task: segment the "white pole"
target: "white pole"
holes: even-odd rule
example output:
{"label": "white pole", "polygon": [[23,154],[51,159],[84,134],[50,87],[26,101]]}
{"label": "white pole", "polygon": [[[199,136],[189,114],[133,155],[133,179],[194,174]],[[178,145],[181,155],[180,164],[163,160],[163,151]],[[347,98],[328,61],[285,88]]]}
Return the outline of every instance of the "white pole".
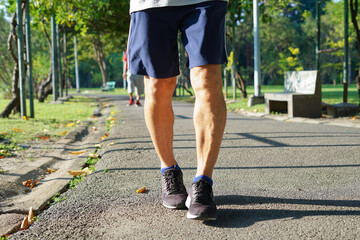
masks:
{"label": "white pole", "polygon": [[76,86],[76,92],[78,92],[79,94],[80,90],[79,75],[78,69],[78,65],[77,50],[77,43],[76,36],[74,36],[74,48],[75,64],[75,70]]}
{"label": "white pole", "polygon": [[259,17],[258,4],[258,0],[253,0],[253,14],[254,34],[254,95],[257,97],[261,96],[261,88],[260,90],[261,84],[261,67],[260,48],[260,44],[259,23]]}

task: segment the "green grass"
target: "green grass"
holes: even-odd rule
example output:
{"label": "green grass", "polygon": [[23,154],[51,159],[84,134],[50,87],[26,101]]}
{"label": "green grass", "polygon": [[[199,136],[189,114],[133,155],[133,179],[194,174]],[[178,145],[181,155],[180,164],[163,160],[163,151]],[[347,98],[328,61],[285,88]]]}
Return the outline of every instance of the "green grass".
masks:
{"label": "green grass", "polygon": [[[87,119],[91,116],[94,109],[89,103],[96,100],[81,96],[77,96],[62,104],[50,104],[53,96],[49,95],[45,103],[39,103],[36,99],[34,102],[35,106],[35,119],[21,120],[19,114],[13,115],[5,119],[0,119],[0,137],[8,139],[13,142],[20,143],[35,139],[42,135],[48,136],[51,138],[55,138],[59,137],[61,133],[69,132],[75,128],[82,121]],[[241,109],[248,111],[261,112],[265,112],[265,105],[261,104],[250,107],[247,106],[248,99],[241,99],[239,89],[236,90],[236,100],[232,102],[232,90],[230,86],[227,90],[228,98],[227,107],[229,111]],[[343,103],[343,85],[336,86],[330,85],[322,85],[322,102],[329,104]],[[103,94],[114,95],[128,95],[127,91],[122,88],[117,88],[113,91],[103,92],[97,87],[92,89],[81,89],[81,93]],[[348,103],[359,104],[359,99],[357,90],[355,84],[351,84],[348,89]],[[188,93],[180,88],[176,90],[177,97],[174,97],[174,100],[193,102],[196,100]],[[279,92],[283,91],[283,86],[262,86],[261,93],[272,92]],[[10,100],[0,97],[0,111],[2,111]],[[248,86],[247,89],[248,96],[254,93],[253,86]],[[68,93],[75,93],[76,89],[70,89]],[[76,125],[67,127],[68,123],[73,123]],[[27,103],[27,108],[29,113],[29,103]],[[17,128],[22,131],[16,131]]]}
{"label": "green grass", "polygon": [[[63,134],[72,130],[84,120],[88,119],[91,116],[94,109],[89,103],[94,102],[95,100],[80,96],[76,96],[63,104],[50,104],[52,98],[51,94],[44,103],[39,103],[36,99],[34,102],[34,108],[35,118],[30,118],[27,120],[23,120],[20,118],[20,114],[11,114],[9,118],[0,118],[0,134],[5,138],[17,143],[27,142],[43,135],[52,138],[56,138]],[[10,100],[0,98],[0,111],[3,110]],[[29,102],[27,102],[27,112],[29,116]],[[75,124],[72,126],[67,126],[68,124]]]}
{"label": "green grass", "polygon": [[[327,85],[323,84],[322,87],[322,102],[329,104],[335,104],[343,102],[343,85],[332,86],[334,85]],[[265,104],[261,104],[250,107],[247,106],[248,99],[241,99],[239,90],[237,90],[237,99],[234,103],[230,101],[227,105],[228,109],[232,110],[239,109],[243,109],[248,111],[261,112],[265,112]],[[348,103],[359,104],[358,92],[355,84],[351,84],[348,89]],[[261,86],[261,93],[263,94],[269,92],[283,92],[283,86]],[[247,89],[248,96],[254,93],[253,86],[248,86]],[[229,94],[228,99],[232,100],[232,89],[228,90]]]}
{"label": "green grass", "polygon": [[[260,112],[265,112],[265,104],[260,104],[250,107],[247,106],[248,98],[244,99],[241,99],[240,91],[236,88],[236,99],[237,100],[233,101],[233,95],[232,88],[228,86],[227,93],[227,107],[230,111],[242,109],[247,111]],[[335,86],[328,84],[322,84],[322,102],[329,104],[335,104],[343,102],[343,85],[339,85]],[[348,89],[348,103],[359,104],[358,92],[355,84],[351,84]],[[268,85],[266,86],[261,86],[261,91],[262,95],[268,92],[283,92],[283,86],[279,85]],[[174,97],[174,100],[178,100],[188,102],[193,102],[195,101],[185,90],[185,96]],[[247,91],[248,97],[255,92],[253,86],[247,86]],[[181,90],[177,90],[177,95],[179,95],[183,92]],[[223,91],[225,96],[225,88]]]}

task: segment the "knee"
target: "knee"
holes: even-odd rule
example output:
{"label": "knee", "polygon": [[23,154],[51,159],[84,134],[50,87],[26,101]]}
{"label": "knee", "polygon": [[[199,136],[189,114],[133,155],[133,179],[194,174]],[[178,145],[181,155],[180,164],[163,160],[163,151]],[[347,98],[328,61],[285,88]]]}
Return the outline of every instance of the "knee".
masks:
{"label": "knee", "polygon": [[166,101],[170,98],[171,99],[176,83],[176,77],[174,78],[162,79],[150,78],[146,77],[148,78],[145,78],[145,94],[147,99],[151,101],[157,102]]}
{"label": "knee", "polygon": [[203,65],[205,66],[196,67],[191,69],[191,81],[193,89],[197,97],[209,97],[222,96],[222,85],[221,66],[219,65]]}

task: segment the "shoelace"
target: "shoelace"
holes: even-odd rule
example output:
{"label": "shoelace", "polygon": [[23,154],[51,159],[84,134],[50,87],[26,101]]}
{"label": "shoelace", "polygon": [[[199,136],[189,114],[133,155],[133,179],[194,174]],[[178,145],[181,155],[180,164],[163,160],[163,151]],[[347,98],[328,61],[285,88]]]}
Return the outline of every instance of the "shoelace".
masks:
{"label": "shoelace", "polygon": [[182,193],[183,191],[183,185],[180,178],[179,174],[178,174],[174,171],[168,171],[164,173],[165,183],[166,190],[171,194],[178,193]]}
{"label": "shoelace", "polygon": [[194,202],[195,202],[203,204],[211,204],[213,200],[212,201],[212,196],[211,192],[212,192],[210,183],[206,181],[200,181],[196,182],[193,190]]}

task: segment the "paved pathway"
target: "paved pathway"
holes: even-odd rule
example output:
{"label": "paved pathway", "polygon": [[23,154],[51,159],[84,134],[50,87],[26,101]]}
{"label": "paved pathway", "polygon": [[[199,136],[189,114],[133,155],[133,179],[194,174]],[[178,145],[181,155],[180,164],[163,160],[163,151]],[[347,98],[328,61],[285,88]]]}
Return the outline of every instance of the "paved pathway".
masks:
{"label": "paved pathway", "polygon": [[[109,137],[102,141],[101,159],[96,166],[97,172],[90,175],[74,189],[62,194],[67,199],[52,206],[38,216],[38,221],[33,224],[30,229],[13,234],[10,239],[360,239],[360,129],[322,124],[313,124],[300,122],[278,121],[262,117],[253,117],[229,113],[222,147],[214,176],[214,191],[219,211],[218,219],[214,222],[206,222],[186,220],[186,210],[168,210],[162,206],[160,198],[160,181],[159,162],[143,120],[143,108],[125,107],[127,100],[121,99],[116,102],[118,109],[118,124],[111,129]],[[195,172],[195,142],[192,121],[192,104],[174,102],[175,126],[174,146],[176,159],[184,171],[184,183],[189,187]],[[144,194],[138,194],[135,190],[144,186],[149,190]]]}

